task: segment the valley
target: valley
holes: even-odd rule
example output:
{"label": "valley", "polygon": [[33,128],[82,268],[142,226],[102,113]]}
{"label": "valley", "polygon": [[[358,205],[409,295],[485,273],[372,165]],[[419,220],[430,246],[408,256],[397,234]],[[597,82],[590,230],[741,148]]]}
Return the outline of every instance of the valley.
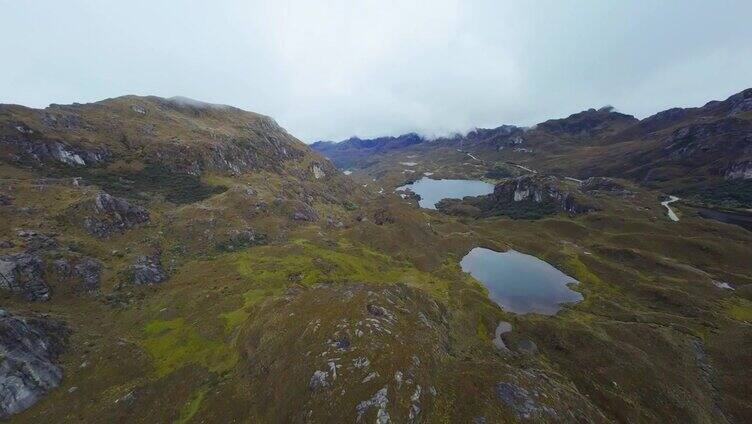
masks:
{"label": "valley", "polygon": [[[642,120],[609,109],[592,109],[525,129],[507,125],[434,140],[414,134],[307,146],[268,117],[227,106],[170,98],[126,96],[89,104],[53,105],[43,110],[0,104],[0,353],[13,358],[13,367],[1,367],[0,418],[14,422],[488,422],[681,422],[744,423],[752,416],[752,266],[752,232],[714,213],[744,214],[752,207],[752,88],[724,100],[689,109],[671,109]],[[466,268],[476,252],[489,252],[479,260],[485,268]],[[513,258],[511,269],[498,256]]]}

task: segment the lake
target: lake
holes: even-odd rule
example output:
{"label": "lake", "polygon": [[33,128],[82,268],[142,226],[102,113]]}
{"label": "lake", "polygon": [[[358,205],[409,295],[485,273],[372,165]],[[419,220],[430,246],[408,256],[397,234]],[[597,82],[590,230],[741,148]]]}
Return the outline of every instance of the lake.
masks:
{"label": "lake", "polygon": [[577,302],[583,299],[581,294],[569,288],[569,285],[579,283],[575,279],[563,273],[548,263],[533,256],[510,250],[503,252],[478,247],[471,250],[461,261],[462,270],[469,273],[488,289],[489,297],[507,311],[519,314],[535,313],[555,315],[565,303]]}
{"label": "lake", "polygon": [[419,202],[420,207],[428,209],[436,209],[436,204],[443,199],[448,198],[457,199],[461,199],[467,196],[475,196],[484,195],[492,193],[495,185],[478,180],[441,179],[437,180],[424,177],[414,183],[405,185],[397,188],[397,191],[408,189],[419,195],[421,199]]}

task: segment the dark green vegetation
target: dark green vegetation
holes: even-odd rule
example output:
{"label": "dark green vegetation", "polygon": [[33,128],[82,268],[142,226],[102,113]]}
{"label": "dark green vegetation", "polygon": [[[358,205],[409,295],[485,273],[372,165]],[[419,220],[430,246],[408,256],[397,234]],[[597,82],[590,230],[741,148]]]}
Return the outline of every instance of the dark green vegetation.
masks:
{"label": "dark green vegetation", "polygon": [[[0,289],[1,306],[16,315],[46,317],[64,322],[71,331],[66,350],[56,359],[63,372],[62,382],[25,411],[9,418],[14,422],[356,422],[436,422],[749,422],[752,418],[752,290],[752,232],[699,217],[689,203],[673,202],[681,221],[668,220],[659,192],[636,182],[640,178],[591,180],[581,184],[561,176],[584,176],[575,165],[563,173],[570,153],[576,165],[583,151],[605,149],[606,137],[615,137],[636,124],[605,109],[544,127],[549,134],[506,127],[470,133],[461,152],[452,141],[424,143],[411,137],[397,148],[379,149],[377,142],[351,163],[368,164],[348,178],[265,117],[218,105],[190,106],[170,100],[129,96],[89,105],[56,106],[40,111],[14,106],[0,106],[0,255],[28,254],[40,260],[39,280],[49,288],[50,299],[31,301],[19,293]],[[460,269],[459,260],[475,245],[501,251],[510,248],[539,257],[581,282],[575,288],[585,298],[552,316],[510,314],[489,300],[483,287]],[[437,178],[504,178],[528,174],[524,165],[558,174],[524,186],[525,176],[493,203],[506,214],[452,215],[417,208],[414,200],[397,197],[392,189],[429,171]],[[499,321],[511,322],[512,330],[501,337],[509,350],[497,350],[492,341]],[[518,136],[531,145],[535,134],[534,154],[513,150]],[[595,209],[572,209],[562,192]],[[530,199],[522,207],[508,201],[518,190]],[[551,210],[535,191],[552,193]],[[105,223],[88,232],[92,218]]]}
{"label": "dark green vegetation", "polygon": [[144,201],[155,195],[163,196],[166,201],[180,205],[197,202],[225,191],[226,187],[219,185],[212,185],[202,182],[198,176],[182,173],[173,172],[159,165],[149,164],[138,170],[128,169],[120,170],[63,168],[56,172],[52,172],[48,174],[51,178],[69,177],[67,178],[78,177],[93,185],[99,186],[107,192],[113,195]]}

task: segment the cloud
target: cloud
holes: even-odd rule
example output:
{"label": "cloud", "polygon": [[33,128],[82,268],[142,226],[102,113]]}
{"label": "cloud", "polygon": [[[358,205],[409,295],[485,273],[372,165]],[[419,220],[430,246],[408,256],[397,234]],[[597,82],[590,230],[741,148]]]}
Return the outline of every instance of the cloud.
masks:
{"label": "cloud", "polygon": [[269,115],[302,140],[341,139],[354,135],[366,137],[415,131],[431,136],[463,131],[476,126],[527,125],[610,103],[623,112],[644,116],[667,107],[700,104],[711,98],[721,98],[747,87],[752,70],[752,29],[745,20],[752,15],[752,2],[724,1],[721,5],[695,1],[642,2],[564,1],[513,2],[436,0],[432,1],[219,1],[215,2],[177,1],[89,2],[84,0],[19,2],[0,0],[4,12],[0,18],[0,34],[7,43],[4,54],[12,66],[0,66],[0,101],[41,107],[51,103],[87,102],[125,94],[184,96],[212,103],[227,104]]}

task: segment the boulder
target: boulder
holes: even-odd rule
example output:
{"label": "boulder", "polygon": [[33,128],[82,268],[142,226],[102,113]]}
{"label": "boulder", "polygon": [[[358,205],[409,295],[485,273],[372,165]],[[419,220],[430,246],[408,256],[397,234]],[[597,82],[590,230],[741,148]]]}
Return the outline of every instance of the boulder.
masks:
{"label": "boulder", "polygon": [[149,256],[144,255],[137,257],[132,267],[133,273],[133,283],[139,285],[154,284],[162,282],[166,279],[166,275],[161,266],[161,258],[159,254]]}
{"label": "boulder", "polygon": [[49,288],[43,279],[43,273],[42,260],[34,254],[25,252],[10,254],[0,255],[0,289],[8,291],[12,293],[21,295],[30,300],[48,300],[50,296],[50,292]]}
{"label": "boulder", "polygon": [[97,195],[90,210],[91,214],[85,217],[83,223],[84,228],[91,234],[100,237],[106,237],[115,233],[123,232],[138,224],[149,220],[149,214],[147,210],[142,207],[132,204],[124,199],[115,197],[103,192]]}
{"label": "boulder", "polygon": [[22,229],[17,232],[18,237],[24,240],[27,250],[34,251],[56,248],[58,244],[53,235],[49,235],[33,230]]}
{"label": "boulder", "polygon": [[314,221],[318,221],[319,217],[315,210],[308,204],[303,203],[293,211],[292,218],[294,220],[309,221],[313,222]]}
{"label": "boulder", "polygon": [[63,376],[62,370],[53,362],[64,349],[70,332],[62,323],[47,319],[18,317],[0,308],[0,419],[27,409],[46,393],[60,384]]}

